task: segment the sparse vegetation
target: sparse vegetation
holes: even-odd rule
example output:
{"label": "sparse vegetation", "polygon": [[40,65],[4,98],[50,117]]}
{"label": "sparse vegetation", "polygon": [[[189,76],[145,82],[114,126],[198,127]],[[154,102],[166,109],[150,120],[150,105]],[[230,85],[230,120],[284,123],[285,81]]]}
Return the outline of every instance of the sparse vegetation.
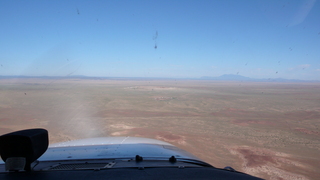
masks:
{"label": "sparse vegetation", "polygon": [[317,169],[320,158],[320,100],[320,83],[258,83],[201,81],[181,80],[177,83],[173,80],[155,80],[151,81],[135,80],[77,80],[67,79],[50,82],[44,79],[0,79],[0,92],[0,134],[22,129],[37,127],[42,127],[49,130],[51,143],[76,139],[104,136],[139,136],[164,140],[190,152],[217,167],[231,166],[239,170],[268,179],[284,178],[297,179],[320,179],[320,174]]}

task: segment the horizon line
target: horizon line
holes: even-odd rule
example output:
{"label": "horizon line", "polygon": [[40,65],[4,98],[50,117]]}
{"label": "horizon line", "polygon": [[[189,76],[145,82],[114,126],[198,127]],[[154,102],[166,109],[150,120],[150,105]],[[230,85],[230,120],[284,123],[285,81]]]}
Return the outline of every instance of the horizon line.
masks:
{"label": "horizon line", "polygon": [[[320,80],[305,80],[297,79],[275,78],[252,78],[240,75],[234,74],[222,74],[224,75],[214,77],[210,76],[202,76],[197,78],[179,77],[130,77],[102,76],[91,76],[81,75],[59,76],[49,76],[45,75],[41,76],[16,75],[0,75],[0,79],[21,78],[33,78],[52,79],[150,79],[148,80],[153,79],[161,80],[159,79],[172,80],[205,80],[226,81],[239,81],[260,82],[320,82]],[[227,75],[235,77],[233,78],[225,78],[225,76],[229,76]]]}

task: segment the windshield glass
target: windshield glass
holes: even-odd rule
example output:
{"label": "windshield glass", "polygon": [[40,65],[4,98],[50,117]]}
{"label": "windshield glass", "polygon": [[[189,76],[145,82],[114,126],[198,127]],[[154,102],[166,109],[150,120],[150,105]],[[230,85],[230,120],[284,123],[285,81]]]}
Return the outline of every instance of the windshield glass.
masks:
{"label": "windshield glass", "polygon": [[315,0],[278,1],[262,0],[239,0],[216,1],[211,0],[161,1],[140,0],[136,1],[15,1],[0,1],[0,126],[0,134],[28,128],[42,127],[48,130],[50,143],[94,137],[121,136],[145,137],[165,141],[189,152],[216,167],[232,166],[236,170],[267,179],[320,179],[320,174],[317,168],[320,158],[320,92],[320,2]]}

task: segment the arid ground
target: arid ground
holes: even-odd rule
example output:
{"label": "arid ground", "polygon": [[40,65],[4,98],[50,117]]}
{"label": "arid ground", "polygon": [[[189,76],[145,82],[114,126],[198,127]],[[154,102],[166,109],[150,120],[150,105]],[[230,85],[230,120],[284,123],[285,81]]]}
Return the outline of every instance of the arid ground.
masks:
{"label": "arid ground", "polygon": [[230,82],[191,80],[154,80],[98,79],[94,80],[76,79],[0,79],[0,134],[22,129],[40,127],[48,129],[50,137],[50,143],[84,138],[106,136],[132,136],[154,138],[168,142],[188,151],[216,167],[231,166],[237,170],[260,177],[268,179],[320,179],[319,165],[320,159],[320,83]]}

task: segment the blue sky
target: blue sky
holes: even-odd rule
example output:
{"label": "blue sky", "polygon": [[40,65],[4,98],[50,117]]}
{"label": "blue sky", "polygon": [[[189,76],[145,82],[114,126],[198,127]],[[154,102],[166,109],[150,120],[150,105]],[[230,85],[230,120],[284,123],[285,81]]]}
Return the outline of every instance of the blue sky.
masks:
{"label": "blue sky", "polygon": [[315,0],[247,0],[239,1],[189,0],[157,1],[148,0],[142,1],[79,1],[0,1],[0,75],[57,76],[83,75],[90,76],[123,77],[158,77],[181,78],[198,78],[204,76],[219,76],[225,74],[237,74],[254,78],[287,78],[311,80],[320,80],[320,2]]}

